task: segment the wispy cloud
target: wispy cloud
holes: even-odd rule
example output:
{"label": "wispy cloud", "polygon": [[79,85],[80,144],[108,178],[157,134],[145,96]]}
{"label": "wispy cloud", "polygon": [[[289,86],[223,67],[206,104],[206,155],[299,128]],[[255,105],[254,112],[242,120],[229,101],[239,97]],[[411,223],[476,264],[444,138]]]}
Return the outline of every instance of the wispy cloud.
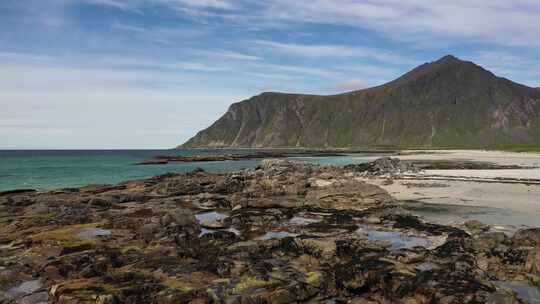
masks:
{"label": "wispy cloud", "polygon": [[176,9],[190,8],[195,9],[206,9],[227,10],[231,10],[237,8],[237,1],[227,0],[81,0],[85,3],[96,5],[103,5],[125,10],[128,9],[138,9],[150,5],[158,5],[165,6]]}
{"label": "wispy cloud", "polygon": [[112,26],[113,30],[117,30],[132,33],[143,39],[167,45],[175,44],[183,42],[185,39],[198,37],[208,33],[204,28],[193,29],[189,28],[165,27],[145,27],[121,23],[117,23]]}
{"label": "wispy cloud", "polygon": [[335,58],[342,57],[363,57],[377,60],[383,62],[395,64],[416,64],[420,61],[410,59],[405,57],[382,50],[364,47],[357,47],[341,45],[313,45],[289,43],[282,43],[273,41],[257,40],[253,42],[254,44],[279,52],[298,56],[315,57],[331,57]]}
{"label": "wispy cloud", "polygon": [[[4,127],[31,128],[68,129],[74,133],[50,132],[64,138],[63,142],[81,143],[86,140],[115,147],[123,142],[138,143],[134,130],[142,128],[157,136],[147,140],[173,146],[218,117],[230,103],[257,93],[262,88],[324,94],[352,90],[389,81],[418,64],[454,52],[461,57],[477,62],[499,75],[530,85],[540,85],[540,73],[537,68],[540,39],[540,2],[533,0],[408,0],[313,0],[309,1],[275,0],[256,1],[244,0],[30,0],[0,1],[0,48],[0,106],[0,119]],[[3,134],[0,142],[32,142],[39,146],[39,138],[29,132],[12,130],[28,137],[23,141]],[[95,130],[95,117],[100,117],[103,125]],[[166,136],[156,129],[176,130]],[[109,142],[102,141],[103,134],[111,137]],[[123,115],[120,127],[118,113]]]}
{"label": "wispy cloud", "polygon": [[237,60],[258,61],[263,59],[262,57],[240,53],[232,51],[224,50],[211,51],[205,50],[196,50],[195,53],[202,55],[209,56],[207,57],[219,58]]}
{"label": "wispy cloud", "polygon": [[538,56],[529,56],[525,54],[517,54],[504,51],[488,50],[490,51],[478,51],[470,55],[469,59],[474,62],[493,72],[499,76],[510,78],[511,80],[518,81],[530,86],[535,87],[540,81],[540,71],[537,67],[540,57]]}
{"label": "wispy cloud", "polygon": [[342,73],[331,69],[319,68],[302,66],[292,65],[288,65],[272,64],[266,63],[264,64],[251,65],[251,66],[259,69],[259,71],[275,71],[292,74],[304,76],[313,76],[323,78],[338,78],[342,76]]}
{"label": "wispy cloud", "polygon": [[[108,6],[121,9],[127,9],[131,7],[130,3],[128,1],[122,0],[82,0],[84,1],[84,3],[96,5],[101,5]],[[132,4],[137,2],[132,0]]]}
{"label": "wispy cloud", "polygon": [[236,3],[239,1],[225,0],[146,0],[148,1],[168,3],[172,5],[185,5],[191,7],[198,7],[229,10],[237,7]]}
{"label": "wispy cloud", "polygon": [[[207,90],[213,79],[204,75],[215,75],[215,69],[195,63],[169,63],[171,69],[163,70],[150,60],[124,58],[124,66],[112,65],[106,61],[62,58],[49,58],[42,60],[42,56],[4,53],[0,57],[0,90],[2,94],[0,105],[5,111],[0,111],[0,141],[2,146],[37,147],[130,147],[172,147],[194,134],[197,130],[206,126],[223,113],[230,103],[250,96],[253,92],[236,87]],[[176,130],[176,134],[156,134],[140,142],[139,130],[156,130],[156,125],[161,129]],[[131,64],[138,61],[146,68],[136,67]],[[121,63],[121,58],[110,58],[111,62]],[[100,120],[100,124],[94,124],[97,116]],[[189,70],[197,73],[183,72]]]}
{"label": "wispy cloud", "polygon": [[[199,17],[220,18],[229,22],[250,25],[277,27],[282,26],[286,23],[311,23],[341,25],[363,28],[380,33],[399,41],[419,42],[425,44],[439,38],[460,38],[473,39],[505,45],[523,46],[540,45],[540,2],[532,0],[508,0],[442,1],[420,0],[403,1],[399,0],[362,1],[356,0],[314,0],[310,1],[270,0],[257,2],[241,1],[229,1],[213,3],[213,1],[203,1],[189,0],[187,1],[162,1],[161,3],[176,8],[184,8],[183,12],[191,13]],[[217,12],[204,9],[213,7],[234,8],[234,12],[228,11]]]}
{"label": "wispy cloud", "polygon": [[540,35],[540,2],[528,0],[509,0],[441,1],[419,0],[404,1],[396,0],[365,1],[343,0],[315,0],[307,2],[280,0],[268,0],[263,16],[272,16],[292,22],[305,22],[338,24],[361,27],[385,34],[396,39],[423,40],[433,39],[433,35],[440,37],[460,37],[483,40],[508,45],[540,45]]}
{"label": "wispy cloud", "polygon": [[460,38],[473,39],[505,45],[518,46],[540,46],[540,2],[532,0],[503,0],[447,1],[413,0],[408,1],[394,0],[366,1],[358,0],[314,0],[310,1],[270,0],[255,2],[239,0],[116,0],[84,0],[99,4],[113,6],[120,8],[154,5],[166,6],[185,14],[191,14],[198,17],[213,19],[220,18],[228,22],[260,27],[278,27],[288,23],[311,23],[341,25],[363,28],[380,33],[399,41],[419,42],[424,44],[438,38]]}

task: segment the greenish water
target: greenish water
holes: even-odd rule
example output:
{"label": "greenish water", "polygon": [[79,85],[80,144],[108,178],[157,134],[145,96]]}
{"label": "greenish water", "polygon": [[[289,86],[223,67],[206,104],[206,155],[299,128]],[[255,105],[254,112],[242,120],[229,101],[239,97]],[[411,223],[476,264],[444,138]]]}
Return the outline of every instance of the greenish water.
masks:
{"label": "greenish water", "polygon": [[[111,184],[134,179],[146,178],[169,172],[188,172],[200,166],[207,171],[232,171],[255,166],[260,162],[256,160],[187,163],[173,162],[166,165],[158,165],[138,166],[134,164],[158,155],[199,155],[253,153],[253,151],[243,150],[228,151],[202,150],[93,150],[0,150],[0,191],[19,189],[52,189],[82,186],[92,184]],[[293,160],[301,160],[319,164],[326,164],[345,165],[351,163],[360,163],[368,161],[374,154],[356,154],[347,156],[331,157],[294,157]]]}

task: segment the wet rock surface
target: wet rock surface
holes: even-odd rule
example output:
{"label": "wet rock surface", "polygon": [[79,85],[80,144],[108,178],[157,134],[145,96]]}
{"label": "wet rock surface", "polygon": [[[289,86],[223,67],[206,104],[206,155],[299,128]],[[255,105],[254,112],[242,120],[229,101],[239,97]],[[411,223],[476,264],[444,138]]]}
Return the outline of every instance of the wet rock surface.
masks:
{"label": "wet rock surface", "polygon": [[184,174],[168,174],[145,180],[127,182],[112,186],[95,186],[47,192],[16,192],[0,195],[0,303],[329,303],[520,303],[520,295],[499,282],[538,282],[540,263],[537,230],[521,231],[512,237],[487,231],[479,222],[460,228],[427,223],[397,207],[391,196],[380,188],[363,182],[355,170],[266,159],[260,167],[231,173],[207,173],[200,170]]}
{"label": "wet rock surface", "polygon": [[369,163],[350,165],[345,166],[345,168],[351,170],[362,173],[365,175],[377,176],[384,175],[397,175],[402,173],[411,172],[417,172],[420,168],[410,162],[402,161],[399,158],[383,157]]}

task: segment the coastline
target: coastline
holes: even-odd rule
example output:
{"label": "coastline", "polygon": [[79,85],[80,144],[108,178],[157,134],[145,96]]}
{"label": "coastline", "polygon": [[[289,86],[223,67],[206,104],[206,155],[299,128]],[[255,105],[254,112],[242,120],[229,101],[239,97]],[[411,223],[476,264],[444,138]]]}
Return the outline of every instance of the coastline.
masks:
{"label": "coastline", "polygon": [[[540,280],[540,271],[529,266],[538,263],[536,246],[540,244],[540,229],[519,228],[509,234],[499,233],[495,225],[472,221],[449,225],[425,220],[408,212],[384,189],[361,180],[363,173],[350,167],[325,166],[284,160],[263,160],[260,166],[233,172],[209,172],[199,169],[186,173],[170,173],[143,180],[133,180],[114,185],[93,186],[44,192],[17,192],[0,195],[0,300],[5,299],[7,303],[37,298],[42,302],[73,303],[212,303],[219,299],[227,303],[287,303],[304,302],[323,303],[333,300],[350,304],[361,295],[365,300],[394,303],[407,299],[407,303],[453,303],[447,300],[469,298],[478,303],[494,303],[493,299],[503,296],[517,304],[517,296],[497,284],[519,282],[518,287],[532,289]],[[487,258],[492,252],[498,252],[497,256]]]}
{"label": "coastline", "polygon": [[382,187],[399,200],[414,200],[432,203],[440,203],[467,206],[477,206],[507,209],[522,212],[532,212],[540,214],[540,153],[527,153],[495,151],[467,150],[423,150],[421,151],[403,151],[401,155],[392,156],[404,161],[433,160],[485,161],[503,166],[513,166],[532,167],[528,169],[500,169],[478,170],[457,169],[447,170],[426,170],[416,173],[408,172],[399,176],[393,177],[394,183],[388,184],[386,177],[369,178],[365,180]]}

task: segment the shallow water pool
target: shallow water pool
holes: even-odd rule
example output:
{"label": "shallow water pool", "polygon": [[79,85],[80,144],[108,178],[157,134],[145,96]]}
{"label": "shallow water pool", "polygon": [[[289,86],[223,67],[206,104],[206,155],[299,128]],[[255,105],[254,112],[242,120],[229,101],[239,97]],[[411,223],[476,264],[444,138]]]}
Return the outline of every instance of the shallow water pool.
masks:
{"label": "shallow water pool", "polygon": [[195,215],[196,218],[199,223],[199,224],[203,225],[205,224],[209,224],[216,221],[221,221],[229,217],[228,216],[228,215],[219,212],[213,211],[209,212],[201,213]]}
{"label": "shallow water pool", "polygon": [[258,238],[256,239],[261,240],[280,239],[288,237],[295,237],[299,235],[297,234],[296,234],[284,231],[270,231]]}
{"label": "shallow water pool", "polygon": [[537,287],[533,286],[527,282],[517,281],[498,281],[493,283],[500,288],[513,290],[517,294],[520,299],[525,300],[530,304],[540,304],[540,291]]}
{"label": "shallow water pool", "polygon": [[390,243],[390,250],[408,249],[413,248],[418,246],[428,248],[433,244],[429,239],[423,237],[411,236],[405,235],[404,233],[397,231],[388,231],[378,230],[368,226],[364,225],[360,225],[356,233],[366,236],[368,240],[373,241],[386,241]]}
{"label": "shallow water pool", "polygon": [[511,234],[521,228],[540,227],[540,215],[536,213],[524,213],[505,209],[485,207],[469,206],[446,204],[429,203],[418,201],[402,201],[401,206],[415,215],[425,218],[427,221],[446,225],[458,223],[462,223],[469,220],[477,220],[485,224],[496,225],[495,230]]}
{"label": "shallow water pool", "polygon": [[31,294],[35,292],[41,288],[42,287],[42,283],[40,279],[38,279],[34,280],[26,281],[16,286],[11,288],[7,291],[9,295],[16,296],[22,296]]}
{"label": "shallow water pool", "polygon": [[100,236],[107,236],[111,235],[111,231],[109,230],[98,228],[84,228],[79,231],[77,235],[79,237],[86,238],[90,238]]}

